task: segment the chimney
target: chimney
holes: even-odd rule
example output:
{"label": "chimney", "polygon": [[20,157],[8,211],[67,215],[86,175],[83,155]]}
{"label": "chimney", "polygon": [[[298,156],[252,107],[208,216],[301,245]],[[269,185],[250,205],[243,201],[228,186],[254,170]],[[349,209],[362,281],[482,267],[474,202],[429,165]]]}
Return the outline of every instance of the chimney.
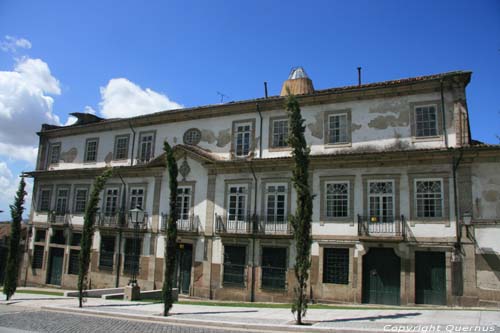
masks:
{"label": "chimney", "polygon": [[293,67],[288,78],[283,84],[280,96],[288,96],[288,88],[290,93],[295,95],[310,94],[314,93],[313,83],[309,78],[305,71],[302,67]]}

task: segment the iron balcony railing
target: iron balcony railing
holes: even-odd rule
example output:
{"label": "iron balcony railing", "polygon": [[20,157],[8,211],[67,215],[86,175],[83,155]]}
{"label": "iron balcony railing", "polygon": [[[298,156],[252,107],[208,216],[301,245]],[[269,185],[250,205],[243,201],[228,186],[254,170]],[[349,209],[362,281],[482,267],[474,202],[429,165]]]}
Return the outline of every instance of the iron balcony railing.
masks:
{"label": "iron balcony railing", "polygon": [[[101,213],[96,214],[96,219],[98,227],[111,228],[115,228],[134,229],[134,224],[130,220],[128,215],[122,216],[122,212],[108,213]],[[148,222],[148,215],[145,211],[144,219],[143,223],[139,224],[140,230],[147,230]]]}
{"label": "iron balcony railing", "polygon": [[215,213],[216,233],[223,234],[250,234],[273,235],[289,235],[292,233],[290,224],[288,221],[288,216],[260,216],[247,213],[244,215],[231,215],[224,217]]}
{"label": "iron balcony railing", "polygon": [[[198,216],[192,214],[187,218],[183,219],[179,219],[176,221],[177,227],[177,231],[184,232],[197,233],[199,230]],[[161,214],[160,230],[163,232],[166,231],[168,218],[168,214]]]}
{"label": "iron balcony railing", "polygon": [[406,232],[406,221],[404,215],[402,215],[398,218],[391,216],[366,216],[358,215],[358,236],[383,237],[405,237]]}
{"label": "iron balcony railing", "polygon": [[50,211],[47,216],[49,225],[50,224],[67,225],[70,223],[70,215],[69,211],[59,212],[61,211]]}

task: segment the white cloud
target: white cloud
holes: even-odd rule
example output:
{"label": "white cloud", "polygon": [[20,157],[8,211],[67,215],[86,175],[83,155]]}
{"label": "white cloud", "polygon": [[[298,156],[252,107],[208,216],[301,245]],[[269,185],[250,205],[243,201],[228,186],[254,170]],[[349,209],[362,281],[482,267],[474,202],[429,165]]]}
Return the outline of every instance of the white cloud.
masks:
{"label": "white cloud", "polygon": [[12,160],[17,160],[26,161],[30,163],[34,167],[36,163],[36,160],[38,152],[38,148],[33,146],[25,145],[21,145],[23,146],[12,144],[4,143],[0,142],[0,154],[7,157]]}
{"label": "white cloud", "polygon": [[110,80],[106,86],[100,88],[101,95],[100,112],[105,118],[121,118],[135,116],[173,109],[182,108],[182,105],[170,100],[166,95],[154,91],[149,88],[143,89],[141,87],[125,78],[115,78]]}
{"label": "white cloud", "polygon": [[4,40],[0,42],[0,48],[2,51],[9,52],[16,52],[16,50],[20,48],[23,49],[29,49],[33,46],[29,40],[22,38],[17,38],[12,36],[6,35],[4,38]]}

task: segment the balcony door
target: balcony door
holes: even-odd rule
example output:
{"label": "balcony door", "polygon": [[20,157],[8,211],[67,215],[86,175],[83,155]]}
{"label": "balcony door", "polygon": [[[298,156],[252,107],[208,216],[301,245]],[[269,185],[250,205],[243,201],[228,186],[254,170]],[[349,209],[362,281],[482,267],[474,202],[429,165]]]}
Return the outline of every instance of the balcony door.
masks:
{"label": "balcony door", "polygon": [[381,181],[370,181],[368,187],[369,191],[368,196],[368,231],[371,235],[381,233],[386,234],[395,232],[394,223],[394,218],[395,214],[394,209],[394,181],[390,180],[385,180]]}

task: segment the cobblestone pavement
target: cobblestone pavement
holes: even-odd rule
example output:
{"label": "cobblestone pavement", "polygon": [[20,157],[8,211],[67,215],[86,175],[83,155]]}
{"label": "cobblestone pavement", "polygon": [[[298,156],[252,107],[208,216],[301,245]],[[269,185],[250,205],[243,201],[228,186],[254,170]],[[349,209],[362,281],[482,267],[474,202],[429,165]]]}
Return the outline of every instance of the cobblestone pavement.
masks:
{"label": "cobblestone pavement", "polygon": [[33,332],[49,332],[53,333],[62,332],[104,332],[108,333],[115,332],[162,332],[175,333],[179,332],[192,333],[202,333],[231,332],[230,330],[210,329],[201,327],[156,323],[152,323],[139,321],[70,314],[39,310],[30,309],[19,307],[0,305],[0,332],[3,332],[3,328],[13,328]]}

